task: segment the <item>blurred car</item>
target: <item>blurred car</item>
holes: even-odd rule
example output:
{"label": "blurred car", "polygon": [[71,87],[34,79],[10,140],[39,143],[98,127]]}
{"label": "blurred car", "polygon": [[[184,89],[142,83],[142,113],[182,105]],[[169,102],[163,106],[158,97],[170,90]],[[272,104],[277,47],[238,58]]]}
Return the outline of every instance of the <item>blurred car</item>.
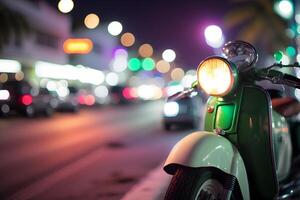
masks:
{"label": "blurred car", "polygon": [[203,101],[199,95],[200,94],[194,94],[191,96],[187,96],[182,98],[178,100],[169,100],[169,99],[165,102],[163,112],[163,126],[165,130],[171,130],[172,127],[175,126],[178,128],[184,127],[183,128],[189,127],[192,128],[198,128],[202,125]]}
{"label": "blurred car", "polygon": [[78,89],[76,87],[70,86],[68,88],[69,94],[65,96],[59,98],[58,104],[56,109],[59,111],[76,112],[78,112],[79,108],[79,98]]}
{"label": "blurred car", "polygon": [[31,117],[38,114],[43,114],[49,117],[53,113],[53,109],[51,105],[51,97],[50,93],[45,91],[47,89],[40,89],[34,88],[26,81],[17,81],[14,80],[3,83],[0,89],[0,114],[3,115],[9,114],[12,111],[22,114],[26,116]]}
{"label": "blurred car", "polygon": [[109,94],[110,96],[110,102],[113,104],[126,104],[130,102],[129,98],[127,98],[126,94],[124,94],[125,89],[126,91],[126,87],[118,85],[116,86],[112,86],[111,85]]}

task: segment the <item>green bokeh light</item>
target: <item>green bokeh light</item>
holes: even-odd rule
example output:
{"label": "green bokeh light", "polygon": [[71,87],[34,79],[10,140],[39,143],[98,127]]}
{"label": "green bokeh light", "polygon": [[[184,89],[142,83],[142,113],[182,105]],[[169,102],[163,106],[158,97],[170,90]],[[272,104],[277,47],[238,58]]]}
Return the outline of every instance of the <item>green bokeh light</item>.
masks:
{"label": "green bokeh light", "polygon": [[145,58],[142,62],[142,66],[144,70],[149,71],[153,70],[155,67],[155,63],[153,59],[149,58]]}
{"label": "green bokeh light", "polygon": [[290,46],[286,48],[286,52],[288,56],[293,57],[296,55],[296,49],[294,47]]}
{"label": "green bokeh light", "polygon": [[279,62],[279,60],[280,62],[283,57],[283,53],[280,51],[276,51],[273,56],[274,56],[275,60]]}
{"label": "green bokeh light", "polygon": [[128,66],[129,70],[133,71],[137,71],[140,70],[141,66],[141,61],[137,58],[131,58],[128,63]]}

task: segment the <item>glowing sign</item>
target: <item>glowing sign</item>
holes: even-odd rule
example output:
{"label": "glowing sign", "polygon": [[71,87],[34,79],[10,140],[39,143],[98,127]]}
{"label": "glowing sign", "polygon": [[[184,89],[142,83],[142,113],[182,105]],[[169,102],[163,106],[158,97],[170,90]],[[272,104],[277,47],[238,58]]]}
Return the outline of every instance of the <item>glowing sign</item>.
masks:
{"label": "glowing sign", "polygon": [[64,50],[65,53],[70,54],[86,54],[90,53],[93,48],[93,42],[89,39],[83,38],[79,38],[77,39],[68,39],[64,42],[63,46]]}

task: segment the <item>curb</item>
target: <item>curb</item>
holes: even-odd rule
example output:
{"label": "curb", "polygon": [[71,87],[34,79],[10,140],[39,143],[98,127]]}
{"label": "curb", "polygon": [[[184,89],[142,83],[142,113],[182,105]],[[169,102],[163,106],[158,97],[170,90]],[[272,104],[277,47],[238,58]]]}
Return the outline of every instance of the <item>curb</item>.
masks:
{"label": "curb", "polygon": [[121,200],[141,200],[139,199],[148,200],[162,200],[168,187],[171,180],[172,176],[167,174],[163,170],[163,166],[161,165],[156,168],[148,173],[148,175],[137,184],[134,186],[132,188],[129,192],[127,192]]}

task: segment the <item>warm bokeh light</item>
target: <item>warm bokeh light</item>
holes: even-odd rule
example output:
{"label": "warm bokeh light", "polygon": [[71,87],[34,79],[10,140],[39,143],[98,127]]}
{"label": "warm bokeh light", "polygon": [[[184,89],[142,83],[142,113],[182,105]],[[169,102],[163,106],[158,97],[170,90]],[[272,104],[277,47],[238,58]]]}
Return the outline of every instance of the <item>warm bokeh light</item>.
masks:
{"label": "warm bokeh light", "polygon": [[72,0],[60,0],[58,4],[58,8],[60,12],[64,13],[68,13],[71,12],[74,7],[74,4]]}
{"label": "warm bokeh light", "polygon": [[28,105],[32,104],[32,96],[28,94],[26,94],[21,97],[21,101],[24,105]]}
{"label": "warm bokeh light", "polygon": [[95,97],[92,95],[87,95],[85,98],[85,104],[89,106],[91,106],[95,104]]}
{"label": "warm bokeh light", "polygon": [[0,82],[3,83],[7,81],[8,79],[8,75],[5,73],[1,73],[0,76]]}
{"label": "warm bokeh light", "polygon": [[135,42],[135,38],[133,34],[128,32],[126,33],[125,33],[122,35],[120,40],[122,45],[126,47],[128,47],[132,46]]}
{"label": "warm bokeh light", "polygon": [[18,81],[20,81],[24,79],[24,73],[20,71],[21,72],[17,72],[15,75],[15,79]]}
{"label": "warm bokeh light", "polygon": [[99,24],[100,20],[98,16],[99,15],[97,15],[93,13],[89,14],[85,17],[84,22],[85,26],[90,29],[92,29],[96,28]]}
{"label": "warm bokeh light", "polygon": [[121,23],[117,21],[115,21],[111,22],[108,26],[108,31],[111,35],[116,36],[120,34],[122,32],[123,28]]}
{"label": "warm bokeh light", "polygon": [[168,62],[173,62],[175,60],[176,56],[176,54],[174,50],[170,49],[165,49],[167,50],[163,51],[162,56],[163,59]]}
{"label": "warm bokeh light", "polygon": [[170,64],[164,60],[161,60],[157,62],[156,67],[157,71],[161,73],[167,73],[170,69]]}
{"label": "warm bokeh light", "polygon": [[139,49],[139,53],[141,57],[151,57],[153,54],[153,47],[149,44],[144,44],[140,46]]}
{"label": "warm bokeh light", "polygon": [[175,81],[179,81],[183,78],[185,73],[184,73],[183,69],[179,68],[176,68],[172,70],[171,74],[171,78]]}
{"label": "warm bokeh light", "polygon": [[84,38],[80,38],[76,39],[68,39],[64,42],[63,47],[65,53],[70,54],[86,54],[90,53],[93,48],[93,43],[90,39]]}
{"label": "warm bokeh light", "polygon": [[142,67],[144,70],[149,71],[153,70],[155,67],[155,63],[153,59],[151,58],[145,58],[142,62]]}

